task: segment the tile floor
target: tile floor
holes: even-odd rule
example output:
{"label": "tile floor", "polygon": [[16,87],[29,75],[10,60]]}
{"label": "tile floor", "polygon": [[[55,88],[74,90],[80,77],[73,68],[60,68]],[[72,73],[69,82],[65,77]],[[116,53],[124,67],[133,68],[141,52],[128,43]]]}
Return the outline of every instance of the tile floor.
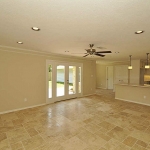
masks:
{"label": "tile floor", "polygon": [[53,104],[15,112],[6,114],[0,115],[0,150],[150,150],[150,107],[121,101],[114,99],[114,93],[110,90],[97,90],[97,95],[81,98],[64,101]]}

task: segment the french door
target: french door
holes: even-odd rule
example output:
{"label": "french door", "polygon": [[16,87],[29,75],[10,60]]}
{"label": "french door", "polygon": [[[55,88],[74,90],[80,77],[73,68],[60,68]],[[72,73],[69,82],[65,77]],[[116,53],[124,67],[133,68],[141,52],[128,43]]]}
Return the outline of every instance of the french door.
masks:
{"label": "french door", "polygon": [[67,99],[69,99],[81,96],[82,94],[82,64],[78,63],[72,63],[49,61],[48,60],[46,64],[47,86],[47,103],[51,103]]}

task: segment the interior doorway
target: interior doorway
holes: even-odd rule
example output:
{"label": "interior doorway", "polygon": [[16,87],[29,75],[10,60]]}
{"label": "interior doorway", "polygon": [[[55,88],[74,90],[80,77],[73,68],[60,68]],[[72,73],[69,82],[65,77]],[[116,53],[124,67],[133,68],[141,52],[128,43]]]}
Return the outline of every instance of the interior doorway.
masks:
{"label": "interior doorway", "polygon": [[47,61],[46,64],[46,71],[47,95],[47,103],[50,103],[67,99],[69,99],[81,96],[82,94],[82,64],[78,63],[57,62],[53,61]]}

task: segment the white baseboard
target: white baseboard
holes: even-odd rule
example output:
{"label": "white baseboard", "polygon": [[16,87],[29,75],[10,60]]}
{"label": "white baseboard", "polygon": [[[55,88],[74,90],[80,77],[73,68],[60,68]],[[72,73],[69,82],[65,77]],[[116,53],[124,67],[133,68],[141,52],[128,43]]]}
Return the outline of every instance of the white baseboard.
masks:
{"label": "white baseboard", "polygon": [[108,89],[106,88],[100,87],[96,87],[96,88],[101,89]]}
{"label": "white baseboard", "polygon": [[45,104],[41,104],[27,107],[16,109],[6,111],[0,112],[0,114],[3,114],[17,111],[26,109],[31,108],[32,108],[40,106],[47,105],[47,103],[43,103]]}
{"label": "white baseboard", "polygon": [[115,99],[123,101],[125,101],[138,104],[149,106],[150,106],[150,104],[138,102],[130,100],[118,98],[116,96]]}
{"label": "white baseboard", "polygon": [[95,95],[97,93],[93,93],[93,94],[84,95],[81,97],[85,97]]}

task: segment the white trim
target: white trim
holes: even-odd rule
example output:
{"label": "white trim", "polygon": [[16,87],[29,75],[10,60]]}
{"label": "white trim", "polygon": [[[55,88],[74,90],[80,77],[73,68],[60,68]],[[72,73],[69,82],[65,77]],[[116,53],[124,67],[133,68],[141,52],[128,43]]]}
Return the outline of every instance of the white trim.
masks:
{"label": "white trim", "polygon": [[[82,97],[83,93],[83,63],[75,62],[61,61],[63,60],[59,61],[46,59],[46,101],[47,103],[51,102],[50,103],[58,101],[67,99],[71,99],[77,97],[81,95]],[[56,79],[56,70],[55,70],[58,64],[60,65],[61,64],[67,67],[69,67],[69,65],[75,65],[77,67],[81,67],[81,93],[76,92],[78,93],[71,95],[64,94],[64,96],[58,97],[57,98],[55,93],[57,92],[53,89],[56,89],[55,84],[54,84],[52,84],[52,97],[50,98],[48,98],[48,68],[49,64],[51,64],[53,68],[52,77],[54,81],[54,83],[55,83]],[[77,78],[78,78],[77,71],[76,72],[76,82],[78,81]],[[76,89],[77,91],[78,84],[77,82]],[[66,80],[67,75],[66,73],[65,80]]]}
{"label": "white trim", "polygon": [[97,93],[93,93],[93,94],[84,95],[81,97],[85,97],[95,95]]}
{"label": "white trim", "polygon": [[46,103],[42,104],[40,104],[27,107],[16,109],[6,111],[0,112],[0,114],[3,114],[17,111],[27,109],[36,107],[46,105],[48,104]]}
{"label": "white trim", "polygon": [[96,88],[101,89],[108,89],[106,88],[100,87],[96,87]]}
{"label": "white trim", "polygon": [[10,52],[22,54],[36,55],[39,56],[49,57],[55,60],[56,58],[56,61],[58,57],[59,58],[64,59],[65,62],[67,58],[68,59],[80,61],[96,61],[94,58],[94,60],[90,58],[91,57],[84,59],[86,58],[76,56],[72,56],[68,55],[55,53],[44,51],[39,51],[28,49],[19,48],[13,47],[4,46],[0,45],[0,51]]}
{"label": "white trim", "polygon": [[125,101],[133,103],[140,104],[148,106],[150,106],[150,104],[138,102],[130,100],[118,98],[115,97],[115,99],[123,101]]}

